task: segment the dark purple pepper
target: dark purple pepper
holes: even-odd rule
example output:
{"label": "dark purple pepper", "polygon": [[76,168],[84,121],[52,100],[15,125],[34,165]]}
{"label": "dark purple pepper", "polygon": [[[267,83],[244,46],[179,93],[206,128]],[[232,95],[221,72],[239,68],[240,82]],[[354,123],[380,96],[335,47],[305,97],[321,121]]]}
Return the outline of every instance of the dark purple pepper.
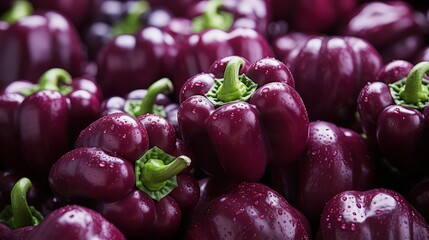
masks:
{"label": "dark purple pepper", "polygon": [[[189,79],[182,87],[180,100],[182,100],[178,113],[178,120],[183,140],[191,147],[195,155],[195,164],[205,173],[212,176],[221,176],[225,174],[236,181],[259,181],[263,175],[267,164],[282,166],[294,163],[304,148],[308,135],[308,119],[305,107],[300,97],[293,88],[287,84],[290,80],[287,75],[282,75],[287,67],[281,64],[273,67],[275,60],[267,58],[251,65],[244,74],[239,73],[246,62],[242,57],[228,57],[229,61],[225,67],[224,60],[218,60],[213,64],[211,69],[215,72],[225,69],[223,78],[207,80],[216,76],[212,74],[201,74]],[[255,75],[258,85],[246,76],[249,72]],[[264,69],[263,73],[258,74],[259,68]],[[260,66],[265,62],[268,66]],[[275,129],[271,126],[281,126]],[[197,96],[203,93],[206,96]],[[207,88],[209,92],[204,93]],[[252,147],[250,152],[248,146]],[[213,85],[209,89],[209,84]]]}
{"label": "dark purple pepper", "polygon": [[42,223],[31,232],[28,237],[28,240],[58,239],[71,240],[79,239],[84,240],[88,240],[96,238],[101,239],[121,240],[125,240],[125,238],[121,232],[111,223],[106,220],[102,215],[95,211],[88,208],[76,205],[69,205],[54,211],[47,216]]}
{"label": "dark purple pepper", "polygon": [[322,121],[310,122],[310,135],[306,147],[299,160],[299,174],[298,207],[307,217],[315,229],[319,221],[319,217],[326,202],[335,195],[340,192],[351,189],[358,190],[365,190],[369,188],[373,182],[375,168],[374,167],[374,160],[364,139],[358,134],[350,130],[341,128],[331,123]]}
{"label": "dark purple pepper", "polygon": [[176,130],[179,136],[177,118],[177,114],[178,104],[172,103],[167,94],[173,93],[173,86],[171,81],[166,77],[156,81],[149,86],[148,89],[137,89],[130,92],[123,98],[117,96],[109,97],[103,101],[101,110],[103,115],[115,112],[125,112],[136,117],[143,116],[144,114],[159,115],[159,116],[167,119],[173,126],[175,132]]}
{"label": "dark purple pepper", "polygon": [[284,60],[286,64],[290,69],[295,79],[296,89],[301,96],[307,109],[310,120],[321,120],[330,121],[343,126],[349,126],[354,120],[356,104],[356,100],[360,90],[366,83],[374,81],[376,74],[382,66],[381,58],[377,51],[369,44],[365,41],[354,37],[334,37],[336,36],[322,37],[311,37],[303,44],[294,49],[286,56]]}
{"label": "dark purple pepper", "polygon": [[185,239],[247,239],[251,238],[260,239],[311,239],[311,232],[308,223],[304,216],[275,191],[264,185],[259,183],[242,183],[230,192],[215,199],[209,204],[208,209],[200,220],[192,225],[186,233]]}
{"label": "dark purple pepper", "polygon": [[49,69],[55,67],[62,68],[69,72],[73,76],[81,75],[84,59],[83,53],[79,37],[73,25],[64,17],[58,13],[50,11],[36,13],[23,18],[9,26],[2,34],[0,49],[0,70],[2,74],[0,77],[0,88],[15,80],[24,79],[34,82],[36,82],[40,75]]}
{"label": "dark purple pepper", "polygon": [[412,68],[406,77],[388,85],[385,83],[377,82],[369,84],[361,90],[358,100],[358,109],[362,124],[363,131],[367,136],[374,148],[380,150],[382,155],[391,166],[404,173],[418,175],[425,174],[426,163],[425,158],[426,141],[427,135],[426,111],[422,110],[426,107],[429,98],[427,86],[427,80],[423,77],[428,70],[429,64],[426,62],[421,62]]}
{"label": "dark purple pepper", "polygon": [[177,176],[178,187],[175,188],[169,195],[176,201],[183,213],[187,213],[191,211],[195,207],[199,200],[200,196],[200,189],[197,181],[193,176],[186,174]]}
{"label": "dark purple pepper", "polygon": [[412,5],[403,1],[394,1],[386,2],[376,1],[361,5],[349,18],[342,30],[340,31],[340,35],[358,37],[366,40],[374,46],[379,51],[383,58],[384,62],[387,62],[398,59],[407,60],[412,61],[417,52],[423,45],[423,34],[417,21],[415,11]]}
{"label": "dark purple pepper", "polygon": [[[8,157],[5,161],[5,165],[19,172],[44,179],[52,163],[71,148],[80,131],[100,116],[100,103],[102,95],[96,83],[83,77],[74,79],[64,70],[55,68],[47,71],[41,76],[37,84],[31,84],[27,81],[15,81],[3,88],[0,97],[0,111],[3,112],[1,123],[6,130],[0,134],[1,145],[9,148],[0,148],[1,153]],[[35,169],[30,170],[29,166]]]}
{"label": "dark purple pepper", "polygon": [[64,153],[69,149],[68,134],[69,106],[66,98],[60,92],[51,90],[41,90],[25,98],[19,107],[17,117],[17,122],[19,130],[20,148],[25,165],[32,169],[31,174],[36,175],[46,176],[52,164]]}
{"label": "dark purple pepper", "polygon": [[320,239],[328,239],[332,240],[343,239],[380,239],[384,238],[397,239],[426,239],[429,235],[429,227],[421,216],[406,200],[403,196],[391,190],[383,189],[374,189],[363,192],[355,191],[345,191],[338,194],[333,197],[327,202],[320,219]]}
{"label": "dark purple pepper", "polygon": [[122,96],[135,89],[142,88],[147,88],[155,81],[163,77],[171,77],[175,66],[175,58],[177,54],[177,47],[174,38],[166,32],[160,29],[153,27],[145,27],[137,32],[133,35],[121,35],[113,39],[103,47],[98,55],[97,60],[98,69],[97,76],[97,80],[107,97],[117,95]]}

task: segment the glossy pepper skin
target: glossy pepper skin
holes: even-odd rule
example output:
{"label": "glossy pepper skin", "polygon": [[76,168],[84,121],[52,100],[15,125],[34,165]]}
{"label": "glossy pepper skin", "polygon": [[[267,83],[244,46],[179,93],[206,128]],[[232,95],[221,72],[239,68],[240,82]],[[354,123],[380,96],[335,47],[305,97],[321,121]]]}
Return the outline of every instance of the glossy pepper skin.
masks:
{"label": "glossy pepper skin", "polygon": [[349,36],[355,36],[366,40],[374,46],[381,54],[384,62],[388,62],[394,60],[399,59],[411,61],[423,45],[424,41],[424,34],[420,28],[413,6],[404,1],[390,1],[388,2],[376,1],[363,4],[351,15],[339,32],[340,35]]}
{"label": "glossy pepper skin", "polygon": [[358,100],[358,111],[361,119],[363,131],[390,165],[402,172],[420,176],[426,172],[425,150],[427,146],[425,139],[427,136],[426,121],[428,112],[426,107],[428,96],[427,82],[424,78],[425,73],[429,70],[429,63],[425,62],[421,62],[413,67],[406,77],[388,85],[383,82],[374,82],[365,86],[361,91]]}
{"label": "glossy pepper skin", "polygon": [[0,70],[2,73],[0,77],[0,88],[15,80],[25,79],[35,83],[40,75],[49,69],[54,68],[62,68],[69,72],[74,77],[81,75],[85,58],[84,58],[80,40],[75,28],[65,17],[58,13],[53,11],[40,11],[18,19],[12,19],[10,24],[0,33]]}
{"label": "glossy pepper skin", "polygon": [[215,199],[209,204],[208,208],[203,217],[188,230],[184,239],[247,239],[251,238],[256,239],[311,239],[311,231],[307,221],[304,216],[276,192],[265,185],[258,183],[242,183],[230,192]]}
{"label": "glossy pepper skin", "polygon": [[126,239],[122,233],[111,223],[104,218],[101,214],[91,209],[77,205],[68,205],[52,212],[30,233],[27,239],[31,240],[54,239],[60,239],[71,240],[80,239],[84,240],[97,239],[125,240]]}
{"label": "glossy pepper skin", "polygon": [[373,81],[378,71],[382,66],[382,61],[380,56],[376,50],[366,41],[355,37],[317,36],[312,36],[303,44],[301,44],[288,53],[282,61],[289,67],[294,77],[296,85],[296,89],[301,95],[306,107],[311,121],[318,120],[329,121],[347,127],[354,121],[354,114],[356,110],[356,100],[360,90],[367,82]]}
{"label": "glossy pepper skin", "polygon": [[[295,162],[305,146],[308,135],[308,120],[306,110],[299,95],[287,82],[293,80],[289,77],[287,67],[279,61],[274,59],[263,59],[252,64],[244,75],[239,72],[246,69],[245,60],[240,57],[232,57],[227,59],[227,64],[222,64],[222,60],[213,64],[213,73],[219,72],[218,68],[224,68],[224,75],[215,81],[213,74],[199,74],[190,79],[183,85],[180,98],[182,102],[178,111],[178,121],[183,140],[194,150],[196,166],[209,175],[220,176],[225,174],[230,178],[236,181],[259,181],[264,173],[267,164],[279,166],[284,166]],[[252,87],[255,92],[248,92]],[[250,75],[255,78],[249,79]]]}
{"label": "glossy pepper skin", "polygon": [[[141,115],[137,118],[123,112],[116,112],[104,116],[94,122],[82,131],[76,143],[76,148],[62,156],[52,167],[49,176],[51,189],[61,197],[74,201],[79,200],[92,199],[96,201],[95,209],[121,230],[128,239],[140,239],[144,237],[163,238],[171,238],[179,228],[181,222],[182,214],[191,210],[198,200],[199,190],[197,182],[188,173],[191,162],[189,158],[184,156],[176,143],[176,134],[173,127],[167,120],[161,121],[162,117],[152,114]],[[171,155],[178,154],[177,158]],[[92,177],[88,178],[89,171]],[[164,153],[169,150],[170,154]]]}
{"label": "glossy pepper skin", "polygon": [[173,72],[174,62],[177,52],[177,46],[173,37],[167,32],[155,27],[146,27],[133,34],[124,34],[112,39],[101,49],[96,61],[98,69],[96,78],[106,97],[117,96],[123,96],[133,90],[143,88],[147,88],[155,81],[164,77],[170,77]]}
{"label": "glossy pepper skin", "polygon": [[383,189],[373,189],[364,192],[356,191],[345,191],[338,194],[327,202],[320,219],[320,239],[411,239],[415,240],[426,239],[429,235],[429,227],[421,216],[407,201],[403,196],[391,190]]}
{"label": "glossy pepper skin", "polygon": [[1,145],[0,150],[5,157],[3,161],[4,165],[19,172],[26,172],[32,176],[42,177],[46,176],[52,163],[60,156],[70,149],[79,132],[99,116],[102,95],[98,86],[91,80],[83,77],[72,79],[68,73],[61,69],[50,69],[41,76],[38,84],[33,84],[27,81],[15,81],[4,87],[0,94],[0,112],[2,112],[1,124],[5,130],[0,133]]}
{"label": "glossy pepper skin", "polygon": [[325,1],[317,0],[304,1],[284,0],[271,0],[271,6],[274,20],[281,20],[286,21],[292,30],[293,31],[312,33],[322,33],[331,31],[342,21],[343,21],[354,11],[358,4],[358,0],[329,0]]}
{"label": "glossy pepper skin", "polygon": [[351,130],[339,127],[331,123],[322,121],[315,121],[310,123],[310,135],[306,147],[299,160],[297,205],[298,209],[304,213],[314,228],[316,228],[325,203],[336,194],[343,191],[352,189],[357,190],[367,190],[372,186],[375,175],[375,165],[367,143],[359,134]]}
{"label": "glossy pepper skin", "polygon": [[429,222],[429,209],[428,205],[429,201],[429,178],[425,177],[414,185],[411,189],[406,195],[407,199],[413,206],[422,216],[426,221],[428,224]]}

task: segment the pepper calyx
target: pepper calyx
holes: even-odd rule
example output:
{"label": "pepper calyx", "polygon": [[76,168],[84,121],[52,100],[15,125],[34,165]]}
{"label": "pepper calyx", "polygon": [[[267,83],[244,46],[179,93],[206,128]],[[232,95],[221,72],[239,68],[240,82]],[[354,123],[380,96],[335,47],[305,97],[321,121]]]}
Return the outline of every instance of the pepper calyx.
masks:
{"label": "pepper calyx", "polygon": [[136,187],[147,194],[155,200],[159,201],[166,196],[178,186],[177,183],[176,175],[191,164],[190,158],[185,156],[174,157],[166,153],[157,147],[153,147],[144,154],[140,159],[136,161],[135,169],[136,181]]}
{"label": "pepper calyx", "polygon": [[429,72],[429,62],[420,62],[413,67],[407,76],[407,77],[389,85],[390,92],[395,102],[395,104],[409,107],[418,109],[422,109],[429,104],[429,80],[424,79],[424,75]]}
{"label": "pepper calyx", "polygon": [[244,74],[239,74],[240,69],[245,63],[243,59],[239,57],[233,57],[227,64],[224,75],[224,79],[215,79],[213,86],[210,89],[205,95],[214,105],[216,107],[221,106],[230,102],[239,101],[247,101],[256,90],[258,85],[249,78]]}

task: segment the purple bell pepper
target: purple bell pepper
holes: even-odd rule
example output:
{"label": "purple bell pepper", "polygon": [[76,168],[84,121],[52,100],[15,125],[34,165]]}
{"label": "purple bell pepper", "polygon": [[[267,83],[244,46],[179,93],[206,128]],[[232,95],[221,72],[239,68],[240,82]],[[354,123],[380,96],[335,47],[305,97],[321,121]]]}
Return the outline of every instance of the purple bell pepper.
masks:
{"label": "purple bell pepper", "polygon": [[360,239],[409,239],[420,240],[427,239],[429,235],[429,227],[421,216],[407,201],[404,197],[396,192],[385,189],[374,189],[363,192],[357,191],[345,191],[338,194],[327,202],[320,219],[320,231],[319,240]]}
{"label": "purple bell pepper", "polygon": [[355,9],[357,5],[357,0],[309,0],[305,1],[287,0],[271,0],[271,7],[273,14],[273,19],[286,21],[290,27],[292,31],[315,33],[323,33],[331,31],[341,22],[347,18]]}
{"label": "purple bell pepper", "polygon": [[243,182],[230,192],[217,198],[210,202],[207,210],[200,220],[191,226],[186,233],[185,239],[251,239],[311,239],[311,231],[307,221],[304,216],[276,192],[265,185],[258,183],[249,183]]}
{"label": "purple bell pepper", "polygon": [[98,69],[96,78],[102,89],[104,94],[108,97],[113,96],[123,96],[133,90],[141,88],[147,88],[155,81],[164,77],[171,77],[175,62],[174,62],[177,52],[177,47],[174,38],[167,32],[155,27],[145,27],[137,32],[133,35],[126,34],[118,36],[107,43],[100,51],[97,58],[97,63]]}
{"label": "purple bell pepper", "polygon": [[366,190],[370,188],[374,178],[375,173],[374,162],[366,142],[358,133],[348,129],[338,127],[332,123],[321,121],[310,122],[310,135],[306,147],[299,160],[298,201],[297,208],[304,213],[314,228],[316,228],[325,203],[331,198],[338,193],[347,190]]}
{"label": "purple bell pepper", "polygon": [[268,164],[279,166],[285,166],[295,162],[305,146],[308,135],[308,120],[305,107],[298,93],[289,85],[293,80],[286,66],[279,61],[271,58],[261,60],[252,64],[243,75],[239,73],[245,68],[245,60],[240,57],[229,57],[226,65],[222,60],[213,64],[212,73],[224,72],[223,76],[217,77],[212,74],[199,74],[191,78],[183,85],[180,98],[182,102],[178,111],[178,120],[182,138],[194,152],[196,166],[208,175],[219,176],[225,175],[236,181],[259,181],[262,177]]}
{"label": "purple bell pepper", "polygon": [[138,117],[147,113],[155,114],[167,119],[174,127],[179,137],[180,135],[177,120],[177,112],[179,105],[172,102],[167,95],[173,93],[173,84],[169,79],[163,78],[150,85],[148,89],[137,89],[130,92],[124,97],[117,96],[109,97],[102,102],[101,113],[104,115],[115,112],[125,112],[133,116]]}
{"label": "purple bell pepper", "polygon": [[176,233],[180,226],[183,212],[188,212],[198,202],[199,190],[196,180],[188,174],[191,161],[188,157],[181,155],[176,157],[170,154],[183,154],[177,147],[176,140],[176,134],[173,127],[168,121],[157,115],[149,114],[142,115],[137,118],[123,112],[117,112],[103,116],[83,130],[76,142],[76,148],[62,156],[51,168],[49,179],[52,190],[60,196],[72,201],[87,200],[92,199],[96,201],[95,209],[122,231],[127,238],[138,239],[146,237],[161,238],[170,238]]}
{"label": "purple bell pepper", "polygon": [[100,213],[85,207],[77,205],[68,205],[52,212],[32,231],[31,231],[26,239],[31,240],[56,239],[73,240],[79,239],[82,240],[99,239],[122,240],[126,239],[122,233],[111,223],[106,220]]}
{"label": "purple bell pepper", "polygon": [[386,2],[376,1],[361,5],[348,20],[344,25],[339,32],[340,35],[349,36],[355,36],[366,40],[374,46],[381,54],[385,63],[397,59],[408,60],[413,60],[416,54],[423,45],[424,37],[423,33],[420,28],[413,6],[406,2],[402,1],[392,1]]}
{"label": "purple bell pepper", "polygon": [[0,132],[0,151],[4,157],[3,164],[17,171],[26,173],[31,176],[46,177],[53,162],[70,149],[81,130],[94,120],[99,117],[102,94],[98,86],[91,80],[83,77],[72,79],[68,73],[61,69],[50,69],[41,76],[38,84],[33,84],[26,81],[14,81],[2,89],[0,96],[0,110],[3,114],[0,123],[5,130]]}
{"label": "purple bell pepper", "polygon": [[353,37],[335,37],[313,36],[307,40],[304,44],[300,44],[286,55],[283,60],[290,69],[294,77],[296,85],[296,89],[301,95],[306,107],[311,121],[316,120],[321,120],[333,122],[342,126],[349,127],[355,120],[356,100],[360,90],[367,82],[373,81],[378,71],[382,66],[382,61],[380,56],[376,50],[368,43],[364,40]]}
{"label": "purple bell pepper", "polygon": [[63,68],[73,76],[81,75],[85,59],[83,53],[79,36],[74,27],[67,19],[60,14],[52,11],[42,11],[29,15],[25,15],[17,19],[7,19],[11,24],[0,32],[0,72],[2,72],[0,79],[0,88],[15,80],[24,79],[35,82],[41,74],[51,68]]}
{"label": "purple bell pepper", "polygon": [[[425,140],[427,133],[426,124],[429,112],[426,106],[429,102],[428,80],[424,79],[424,75],[429,71],[429,62],[421,62],[413,67],[406,77],[388,85],[383,82],[374,82],[365,86],[361,91],[358,100],[358,110],[362,125],[362,129],[375,148],[380,150],[381,154],[391,166],[404,173],[421,176],[427,172],[427,164],[425,151],[428,146]],[[410,68],[406,63],[404,72]],[[399,76],[400,71],[397,71]]]}

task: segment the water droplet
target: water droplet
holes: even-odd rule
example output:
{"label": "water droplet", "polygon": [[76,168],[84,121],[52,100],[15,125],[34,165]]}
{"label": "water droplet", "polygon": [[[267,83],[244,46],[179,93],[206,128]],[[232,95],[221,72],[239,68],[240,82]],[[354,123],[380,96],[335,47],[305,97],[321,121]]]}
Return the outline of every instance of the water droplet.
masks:
{"label": "water droplet", "polygon": [[356,227],[354,223],[351,223],[350,229],[351,231],[355,231],[356,229]]}
{"label": "water droplet", "polygon": [[399,114],[400,113],[400,109],[398,108],[396,108],[392,111],[396,114]]}
{"label": "water droplet", "polygon": [[363,100],[366,104],[369,100],[369,99],[366,95]]}
{"label": "water droplet", "polygon": [[278,214],[281,215],[283,214],[283,210],[282,209],[278,209]]}
{"label": "water droplet", "polygon": [[342,197],[343,202],[344,201],[347,201],[347,197],[343,196],[345,197]]}
{"label": "water droplet", "polygon": [[344,222],[341,226],[341,229],[345,230],[346,228],[346,224]]}
{"label": "water droplet", "polygon": [[104,162],[100,162],[99,165],[101,167],[105,167],[105,163]]}
{"label": "water droplet", "polygon": [[338,222],[341,222],[342,220],[342,215],[339,215],[337,219]]}
{"label": "water droplet", "polygon": [[375,213],[378,214],[382,214],[384,212],[381,210],[376,210]]}
{"label": "water droplet", "polygon": [[265,217],[265,216],[266,215],[262,214],[258,216],[262,219],[266,218]]}

